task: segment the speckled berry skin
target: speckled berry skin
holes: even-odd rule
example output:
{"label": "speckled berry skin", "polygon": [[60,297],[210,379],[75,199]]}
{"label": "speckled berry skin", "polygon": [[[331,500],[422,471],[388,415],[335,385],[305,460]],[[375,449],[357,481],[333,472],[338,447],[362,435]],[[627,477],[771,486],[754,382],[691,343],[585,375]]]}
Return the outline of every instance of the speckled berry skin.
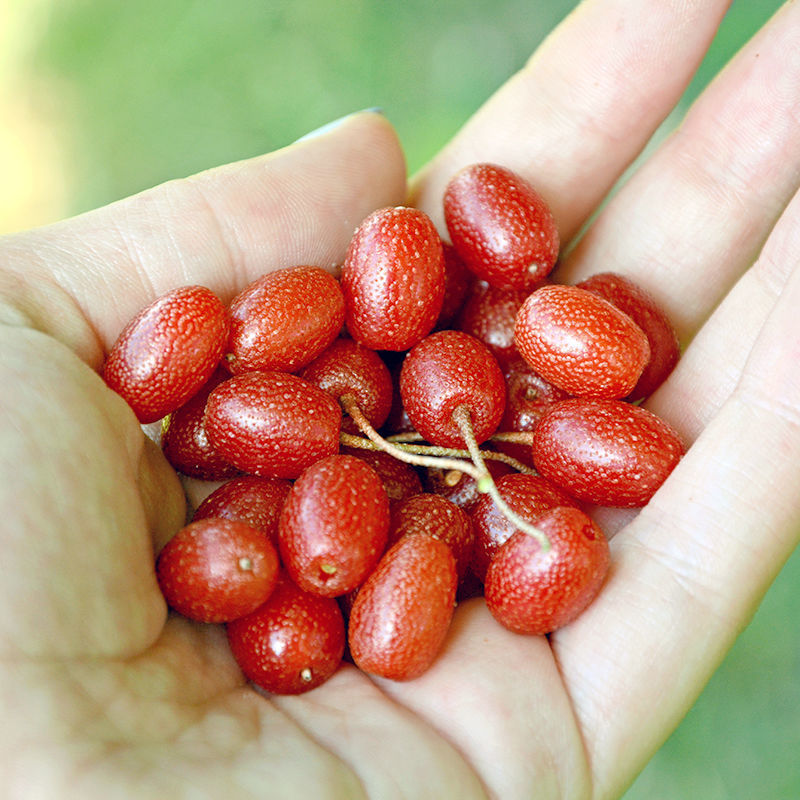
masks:
{"label": "speckled berry skin", "polygon": [[297,266],[268,273],[245,288],[230,303],[231,325],[226,362],[232,374],[256,370],[296,372],[315,358],[340,334],[344,321],[344,299],[338,280],[320,267],[310,266]]}
{"label": "speckled berry skin", "polygon": [[163,595],[170,607],[187,618],[206,623],[224,623],[248,614],[264,602],[274,589],[278,572],[278,555],[274,546],[263,533],[242,521],[212,518],[189,523],[174,535],[160,552],[156,566],[157,579]]}
{"label": "speckled berry skin", "polygon": [[280,513],[289,493],[291,482],[284,479],[244,475],[229,479],[208,495],[195,510],[192,519],[197,520],[209,517],[219,517],[243,521],[258,529],[267,536],[277,549],[278,543],[278,522]]}
{"label": "speckled berry skin", "polygon": [[324,596],[333,597],[344,594],[360,585],[375,566],[385,549],[390,520],[388,499],[380,477],[366,462],[352,456],[337,454],[317,461],[305,470],[295,482],[283,507],[279,521],[279,549],[282,561],[290,577],[302,589]]}
{"label": "speckled berry skin", "polygon": [[632,391],[650,358],[650,350],[646,336],[630,317],[596,294],[577,287],[553,284],[541,287],[527,298],[518,312],[515,327],[515,339],[518,351],[531,368],[552,384],[572,395],[586,397],[623,398]]}
{"label": "speckled berry skin", "polygon": [[166,293],[136,315],[125,327],[109,352],[104,364],[102,375],[107,385],[126,400],[142,424],[154,422],[180,407],[206,383],[219,363],[225,347],[229,328],[228,313],[220,299],[209,289],[202,286],[192,285],[178,288]]}
{"label": "speckled berry skin", "polygon": [[[351,339],[339,338],[299,373],[301,377],[320,387],[338,400],[349,393],[356,401],[359,408],[375,429],[379,428],[385,423],[392,406],[394,388],[389,370],[378,354]],[[344,418],[342,428],[345,432],[358,433],[358,428],[348,416]]]}
{"label": "speckled berry skin", "polygon": [[341,284],[345,300],[347,329],[353,339],[373,350],[403,351],[409,349],[433,329],[442,308],[445,284],[443,246],[437,230],[427,215],[416,209],[401,206],[381,209],[369,215],[359,226],[351,240],[342,269]]}
{"label": "speckled berry skin", "polygon": [[559,253],[559,235],[555,221],[545,201],[527,181],[508,168],[494,164],[481,163],[468,166],[455,175],[446,188],[444,199],[444,216],[451,242],[468,267],[476,276],[499,288],[531,290],[552,271]]}
{"label": "speckled berry skin", "polygon": [[315,460],[338,452],[341,421],[341,407],[331,395],[314,385],[294,375],[280,372],[251,372],[231,377],[212,391],[206,404],[204,423],[211,444],[220,455],[243,472],[266,477],[294,479]]}
{"label": "speckled berry skin", "polygon": [[376,471],[382,481],[390,503],[390,508],[394,504],[423,491],[421,479],[415,468],[409,464],[399,460],[389,453],[378,451],[342,446],[339,452],[361,459]]}
{"label": "speckled berry skin", "polygon": [[539,517],[535,525],[547,535],[551,543],[550,551],[544,553],[536,539],[520,531],[513,534],[498,551],[488,569],[485,584],[485,597],[489,611],[505,627],[517,633],[536,635],[551,633],[572,621],[585,609],[598,593],[607,574],[610,561],[608,542],[601,530],[586,514],[576,508],[558,507]]}
{"label": "speckled berry skin", "polygon": [[495,358],[484,344],[462,331],[446,330],[430,334],[411,350],[404,360],[399,379],[399,388],[404,408],[415,429],[430,443],[445,447],[465,448],[464,439],[453,417],[454,409],[463,405],[469,409],[476,440],[481,443],[491,436],[497,429],[505,408],[506,390],[502,372]]}
{"label": "speckled berry skin", "polygon": [[[514,512],[530,523],[535,525],[538,517],[555,507],[562,506],[578,507],[576,501],[563,490],[542,476],[517,473],[512,473],[496,480],[498,491]],[[480,579],[484,581],[489,564],[501,546],[518,529],[500,512],[489,495],[481,495],[470,512],[474,527],[475,541],[471,566],[473,573]]]}
{"label": "speckled berry skin", "polygon": [[464,510],[443,496],[433,493],[420,493],[394,505],[391,514],[388,543],[390,547],[403,536],[417,532],[432,536],[448,544],[454,556],[459,580],[463,578],[471,560],[475,537],[471,518]]}
{"label": "speckled berry skin", "polygon": [[448,545],[426,534],[412,533],[403,537],[387,551],[374,571],[356,594],[349,617],[349,643],[351,656],[358,667],[367,673],[399,681],[410,680],[424,673],[431,665],[441,649],[453,615],[457,582],[455,561]]}
{"label": "speckled berry skin", "polygon": [[630,401],[638,401],[648,396],[660,386],[673,369],[680,357],[680,348],[678,336],[668,317],[652,296],[634,282],[624,276],[609,272],[597,274],[577,284],[578,287],[594,292],[610,302],[633,319],[647,337],[650,349],[650,358],[637,383],[626,399]]}
{"label": "speckled berry skin", "polygon": [[542,418],[534,430],[533,453],[534,463],[538,471],[578,499],[609,507],[639,507],[645,505],[675,467],[684,453],[685,448],[678,434],[670,425],[648,410],[623,401],[579,398],[573,398],[555,404]]}
{"label": "speckled berry skin", "polygon": [[280,572],[277,584],[267,601],[250,614],[227,625],[227,637],[234,657],[247,679],[265,691],[273,694],[286,695],[300,694],[319,686],[331,677],[341,663],[346,641],[345,623],[337,600],[305,592]]}

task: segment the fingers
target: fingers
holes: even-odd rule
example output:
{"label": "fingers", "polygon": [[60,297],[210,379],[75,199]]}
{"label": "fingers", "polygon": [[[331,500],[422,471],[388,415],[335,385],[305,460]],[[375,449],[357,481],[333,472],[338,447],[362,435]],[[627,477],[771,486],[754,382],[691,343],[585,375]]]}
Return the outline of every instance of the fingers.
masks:
{"label": "fingers", "polygon": [[678,131],[645,163],[615,196],[559,271],[559,280],[574,282],[598,271],[613,270],[637,280],[658,298],[677,328],[682,341],[688,341],[739,276],[753,262],[770,229],[800,183],[800,6],[790,2],[767,24],[699,98]]}
{"label": "fingers", "polygon": [[641,149],[681,95],[710,42],[729,3],[724,0],[680,2],[613,0],[590,0],[581,4],[549,37],[524,68],[478,111],[451,143],[416,177],[413,202],[431,215],[443,231],[441,201],[447,181],[461,167],[474,161],[496,161],[516,170],[533,182],[553,209],[564,242],[573,235]]}
{"label": "fingers", "polygon": [[[752,347],[740,379],[663,487],[629,526],[612,539],[613,567],[610,579],[593,605],[575,624],[552,638],[582,729],[599,731],[589,745],[589,754],[605,796],[615,795],[637,772],[687,710],[739,632],[746,625],[767,588],[800,539],[800,484],[796,478],[800,455],[800,367],[797,310],[800,299],[800,273],[797,244],[800,227],[800,200],[791,203],[765,253],[770,259],[787,260],[793,269]],[[644,720],[640,736],[633,742],[625,729]]]}
{"label": "fingers", "polygon": [[[244,284],[270,270],[305,263],[336,269],[356,226],[373,209],[405,199],[405,163],[396,135],[387,121],[378,114],[363,112],[347,118],[331,130],[269,155],[221,167],[184,180],[171,182],[144,193],[52,227],[14,236],[0,243],[4,262],[18,276],[12,297],[28,296],[22,310],[37,326],[63,338],[88,361],[96,363],[130,317],[154,298],[179,284],[198,283],[211,287],[227,300]],[[73,320],[82,314],[97,338],[91,339],[84,324]],[[54,315],[59,321],[50,331]]]}

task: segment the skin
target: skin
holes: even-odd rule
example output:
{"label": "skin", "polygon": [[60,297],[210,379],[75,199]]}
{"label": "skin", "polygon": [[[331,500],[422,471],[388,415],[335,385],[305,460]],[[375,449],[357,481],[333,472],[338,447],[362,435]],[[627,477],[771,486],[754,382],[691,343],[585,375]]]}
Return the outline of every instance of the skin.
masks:
{"label": "skin", "polygon": [[[185,510],[180,484],[123,403],[104,387],[95,371],[120,329],[137,310],[175,284],[202,282],[226,299],[264,271],[300,263],[340,264],[353,229],[372,209],[408,200],[403,154],[390,124],[372,112],[354,115],[332,130],[270,155],[213,170],[44,229],[9,236],[0,242],[0,371],[3,575],[0,608],[0,780],[11,797],[162,797],[473,798],[618,798],[692,704],[796,545],[800,529],[800,364],[796,312],[800,299],[800,65],[800,4],[790,1],[704,93],[678,132],[664,142],[604,209],[561,268],[557,279],[574,282],[610,265],[641,283],[666,307],[688,349],[677,370],[648,404],[684,434],[691,451],[642,511],[599,515],[612,540],[612,570],[601,595],[576,622],[548,639],[512,635],[493,622],[480,599],[459,605],[443,653],[429,672],[409,684],[374,681],[348,667],[307,696],[267,699],[248,688],[228,653],[222,630],[168,616],[154,580],[153,553],[182,522]],[[681,95],[728,4],[719,0],[586,0],[412,183],[410,197],[440,224],[439,202],[450,174],[472,160],[499,160],[533,180],[554,210],[565,243],[576,233]]]}

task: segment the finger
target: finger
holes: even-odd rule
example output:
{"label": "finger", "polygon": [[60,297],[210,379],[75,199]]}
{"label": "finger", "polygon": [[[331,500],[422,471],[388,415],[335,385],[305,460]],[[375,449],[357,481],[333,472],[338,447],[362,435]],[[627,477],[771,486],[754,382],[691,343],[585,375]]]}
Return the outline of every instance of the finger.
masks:
{"label": "finger", "polygon": [[773,224],[800,183],[800,5],[789,3],[753,38],[697,101],[678,130],[635,174],[613,198],[559,272],[559,280],[573,282],[599,271],[614,270],[635,279],[656,296],[672,320],[683,342],[688,341],[739,276],[752,263]]}
{"label": "finger", "polygon": [[[19,309],[21,296],[25,298],[22,310],[34,325],[66,340],[87,360],[96,363],[124,325],[140,308],[178,284],[201,283],[228,300],[237,289],[269,270],[300,264],[313,264],[335,270],[357,225],[374,208],[401,202],[405,197],[405,164],[396,134],[381,114],[362,112],[347,118],[327,133],[300,141],[275,153],[211,170],[191,178],[170,182],[147,192],[54,226],[14,236],[2,243],[3,260],[16,280],[12,296]],[[89,337],[86,321],[97,338]]]}
{"label": "finger", "polygon": [[729,3],[725,0],[679,2],[656,0],[590,0],[579,5],[538,49],[527,65],[493,96],[473,117],[446,148],[414,179],[413,202],[431,215],[444,232],[441,204],[446,184],[457,170],[474,161],[492,161],[504,164],[531,180],[553,209],[564,242],[573,235],[641,149],[681,95],[708,46]]}
{"label": "finger", "polygon": [[[797,345],[797,308],[800,301],[800,271],[796,255],[792,275],[754,345],[741,380],[665,484],[634,522],[612,540],[613,566],[610,578],[597,600],[575,624],[552,638],[582,729],[598,732],[587,744],[602,796],[616,795],[628,783],[688,709],[742,628],[747,624],[772,580],[797,544],[800,533],[800,483],[797,476],[800,451],[800,360]],[[628,733],[635,723],[640,732],[633,741]]]}

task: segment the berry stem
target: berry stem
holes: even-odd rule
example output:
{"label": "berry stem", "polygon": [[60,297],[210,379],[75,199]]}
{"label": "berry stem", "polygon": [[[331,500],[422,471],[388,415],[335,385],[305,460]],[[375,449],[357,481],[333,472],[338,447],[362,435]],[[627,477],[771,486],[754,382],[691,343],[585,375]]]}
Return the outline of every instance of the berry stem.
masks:
{"label": "berry stem", "polygon": [[483,454],[478,445],[474,435],[469,408],[462,404],[454,410],[452,416],[462,434],[473,462],[479,474],[475,479],[477,483],[479,491],[488,493],[501,513],[521,531],[535,538],[544,552],[549,552],[551,545],[549,539],[543,532],[519,516],[506,502],[500,493],[491,474],[486,467]]}
{"label": "berry stem", "polygon": [[510,431],[508,432],[501,432],[493,434],[490,438],[491,441],[495,441],[511,443],[523,445],[533,445],[533,432],[518,432]]}

